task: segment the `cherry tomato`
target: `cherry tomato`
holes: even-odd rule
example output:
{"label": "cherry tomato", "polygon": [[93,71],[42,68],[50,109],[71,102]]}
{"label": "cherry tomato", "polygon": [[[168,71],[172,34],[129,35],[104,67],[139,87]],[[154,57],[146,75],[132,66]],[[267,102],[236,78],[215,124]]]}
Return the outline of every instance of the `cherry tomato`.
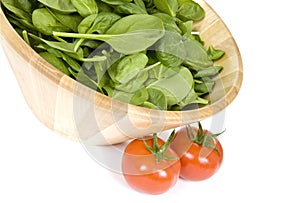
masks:
{"label": "cherry tomato", "polygon": [[212,133],[206,130],[202,130],[201,124],[199,124],[199,127],[190,127],[182,128],[176,132],[175,137],[170,147],[177,153],[180,158],[181,165],[180,176],[183,179],[194,181],[198,181],[208,179],[217,172],[221,165],[223,160],[223,150],[221,144],[216,137],[216,136],[220,134],[212,135]]}
{"label": "cherry tomato", "polygon": [[177,181],[179,177],[180,167],[180,163],[179,158],[173,150],[169,148],[169,143],[167,147],[162,139],[155,137],[146,137],[142,139],[136,139],[132,141],[126,146],[122,159],[122,167],[123,175],[125,179],[129,186],[136,190],[140,192],[151,194],[161,194],[167,191],[174,186]]}

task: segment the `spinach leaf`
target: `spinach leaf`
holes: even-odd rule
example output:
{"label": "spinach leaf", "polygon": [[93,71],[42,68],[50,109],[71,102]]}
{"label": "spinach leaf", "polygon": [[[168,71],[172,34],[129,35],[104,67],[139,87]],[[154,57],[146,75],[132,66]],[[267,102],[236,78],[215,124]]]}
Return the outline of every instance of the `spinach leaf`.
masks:
{"label": "spinach leaf", "polygon": [[129,103],[135,105],[141,105],[148,100],[149,94],[148,96],[148,92],[146,88],[142,88],[140,89],[133,94]]}
{"label": "spinach leaf", "polygon": [[50,8],[54,9],[63,13],[68,13],[77,12],[77,10],[76,10],[71,2],[71,0],[37,0],[41,3]]}
{"label": "spinach leaf", "polygon": [[222,66],[212,66],[205,68],[201,69],[195,74],[194,75],[195,79],[196,78],[210,77],[214,76],[220,72],[223,68]]}
{"label": "spinach leaf", "polygon": [[[167,100],[165,95],[163,91],[158,88],[154,87],[149,87],[148,89],[147,87],[148,95],[149,95],[148,102],[152,104],[159,109],[163,110],[167,110]],[[150,105],[147,103],[146,103],[146,104]],[[153,109],[153,106],[152,107]]]}
{"label": "spinach leaf", "polygon": [[165,78],[162,79],[152,83],[147,87],[155,88],[160,90],[163,91],[167,99],[168,106],[172,105],[177,104],[184,99],[193,87],[194,81],[193,82],[193,77],[189,69],[182,67],[177,74],[172,75],[171,77]]}
{"label": "spinach leaf", "polygon": [[215,83],[213,80],[208,77],[203,77],[202,80],[195,83],[195,87],[194,88],[198,95],[201,95],[206,94],[211,92]]}
{"label": "spinach leaf", "polygon": [[101,0],[104,2],[110,5],[122,5],[123,4],[132,2],[132,0]]}
{"label": "spinach leaf", "polygon": [[70,57],[66,54],[63,52],[53,48],[46,44],[41,44],[36,47],[42,49],[43,49],[47,51],[52,54],[53,54],[58,58],[60,58],[64,60],[74,71],[79,72],[81,69],[81,65],[79,65],[77,61]]}
{"label": "spinach leaf", "polygon": [[126,83],[133,79],[133,78],[137,76],[137,75],[146,65],[148,61],[148,57],[144,54],[142,53],[139,53],[135,54],[123,57],[120,61],[108,69],[108,73],[114,82],[119,83]]}
{"label": "spinach leaf", "polygon": [[147,14],[147,10],[142,8],[137,5],[133,3],[125,3],[127,4],[122,4],[115,7],[115,12],[122,14]]}
{"label": "spinach leaf", "polygon": [[35,0],[15,0],[15,6],[16,4],[18,8],[20,8],[28,13],[30,13],[35,9],[37,5],[37,1]]}
{"label": "spinach leaf", "polygon": [[176,16],[176,13],[178,9],[178,4],[177,0],[155,0],[153,1],[157,9],[174,17]]}
{"label": "spinach leaf", "polygon": [[82,17],[86,17],[93,14],[97,14],[98,12],[98,6],[95,0],[71,0],[71,2],[77,11]]}
{"label": "spinach leaf", "polygon": [[112,83],[111,86],[118,90],[120,90],[126,92],[131,93],[135,92],[144,87],[144,84],[148,78],[148,72],[141,72],[137,74],[136,77],[126,83],[116,83],[110,82]]}
{"label": "spinach leaf", "polygon": [[158,65],[154,67],[150,70],[149,71],[149,78],[156,79],[153,81],[157,81],[157,80],[170,77],[178,73],[180,69],[179,67],[166,67],[165,65],[161,64]]}
{"label": "spinach leaf", "polygon": [[147,14],[147,10],[144,2],[142,1],[144,0],[134,0],[134,3],[140,8],[145,11],[146,11]]}
{"label": "spinach leaf", "polygon": [[186,52],[186,58],[184,62],[184,63],[192,69],[197,71],[201,69],[202,68],[208,67],[213,65],[213,61],[210,58],[204,47],[198,41],[191,39],[187,38],[183,41]]}
{"label": "spinach leaf", "polygon": [[157,45],[155,48],[157,57],[164,65],[172,67],[176,67],[181,65],[186,57],[186,53],[183,40],[185,39],[178,33],[176,32],[166,32],[163,38],[162,38],[155,44]]}
{"label": "spinach leaf", "polygon": [[77,32],[78,32],[78,27],[83,18],[78,14],[76,13],[68,14],[62,13],[52,9],[47,10],[63,25],[66,27],[70,28],[72,31]]}
{"label": "spinach leaf", "polygon": [[27,19],[20,18],[17,16],[11,13],[7,13],[6,16],[8,20],[11,24],[13,24],[17,26],[21,29],[24,30],[28,30],[26,31],[34,33],[36,32],[36,28],[35,27],[32,23],[30,19],[30,21],[25,20]]}
{"label": "spinach leaf", "polygon": [[151,46],[157,41],[164,35],[164,29],[162,21],[157,17],[145,14],[136,14],[134,15],[130,15],[122,18],[115,23],[107,30],[106,34],[78,34],[74,33],[54,32],[53,33],[54,36],[67,37],[79,38],[86,39],[101,40],[106,42],[111,45],[111,47],[120,53],[128,55],[129,54],[135,53],[146,50],[147,48]]}
{"label": "spinach leaf", "polygon": [[1,1],[5,8],[16,15],[18,18],[26,20],[27,22],[31,22],[31,14],[25,10],[22,10],[25,8],[23,8],[15,2],[17,1],[15,0],[1,0]]}
{"label": "spinach leaf", "polygon": [[52,35],[53,30],[54,31],[67,32],[72,30],[62,24],[49,12],[47,8],[40,8],[35,10],[34,10],[32,14],[32,21],[37,30],[46,35]]}
{"label": "spinach leaf", "polygon": [[176,20],[172,17],[167,14],[159,12],[158,13],[154,13],[153,15],[161,19],[163,23],[165,30],[170,32],[174,31],[172,32],[177,32],[181,34],[182,31],[179,28],[176,23]]}
{"label": "spinach leaf", "polygon": [[205,12],[203,8],[197,3],[191,0],[187,1],[182,2],[177,12],[177,14],[176,16],[180,19],[184,21],[193,20],[200,20],[204,18]]}
{"label": "spinach leaf", "polygon": [[97,5],[98,9],[98,13],[105,12],[112,12],[113,10],[113,8],[109,5],[99,0],[96,0]]}
{"label": "spinach leaf", "polygon": [[78,26],[78,32],[81,33],[88,33],[86,34],[97,33],[102,34],[106,32],[113,24],[121,18],[119,15],[113,13],[107,12],[102,12],[98,14],[94,14],[84,18]]}
{"label": "spinach leaf", "polygon": [[223,50],[215,49],[211,44],[208,49],[208,54],[211,60],[215,61],[220,59],[221,58],[222,58],[225,53]]}
{"label": "spinach leaf", "polygon": [[48,52],[43,52],[39,53],[42,58],[43,58],[51,64],[62,72],[67,75],[70,75],[70,73],[62,60],[58,58],[53,54]]}

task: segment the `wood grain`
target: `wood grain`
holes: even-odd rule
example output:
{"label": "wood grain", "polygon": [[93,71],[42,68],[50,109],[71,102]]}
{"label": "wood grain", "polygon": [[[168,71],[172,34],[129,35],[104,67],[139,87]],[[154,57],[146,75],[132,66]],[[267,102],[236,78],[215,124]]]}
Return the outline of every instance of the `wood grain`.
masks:
{"label": "wood grain", "polygon": [[185,111],[161,111],[144,108],[123,103],[110,98],[95,91],[79,83],[67,76],[63,74],[44,60],[20,38],[11,26],[0,8],[0,39],[12,69],[27,103],[36,117],[50,129],[72,140],[79,140],[86,144],[97,145],[107,145],[119,143],[135,137],[141,137],[150,133],[158,132],[187,124],[196,122],[207,118],[217,113],[225,108],[234,100],[238,93],[242,84],[243,72],[241,56],[234,39],[230,32],[224,23],[209,5],[205,1],[199,0],[198,3],[206,10],[206,15],[203,21],[195,23],[194,29],[199,31],[206,45],[212,44],[217,48],[223,49],[227,54],[216,63],[225,67],[218,78],[215,78],[216,84],[213,92],[208,96],[212,103],[204,107],[198,109]]}

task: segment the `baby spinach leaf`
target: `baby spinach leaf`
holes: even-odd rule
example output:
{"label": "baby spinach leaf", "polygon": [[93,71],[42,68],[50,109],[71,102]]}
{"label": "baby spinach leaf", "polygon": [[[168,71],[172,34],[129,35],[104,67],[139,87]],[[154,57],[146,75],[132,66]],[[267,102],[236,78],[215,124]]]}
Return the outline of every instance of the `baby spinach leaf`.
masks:
{"label": "baby spinach leaf", "polygon": [[97,14],[98,12],[98,6],[95,0],[71,0],[71,2],[77,11],[82,17],[86,17],[93,14]]}
{"label": "baby spinach leaf", "polygon": [[132,2],[132,0],[101,0],[104,2],[110,5],[119,5],[127,3]]}
{"label": "baby spinach leaf", "polygon": [[46,44],[41,44],[37,46],[38,48],[46,50],[50,53],[55,55],[58,58],[62,58],[74,71],[79,72],[81,69],[81,65],[79,65],[77,61],[70,57],[66,54],[65,53],[53,48]]}
{"label": "baby spinach leaf", "polygon": [[149,87],[148,89],[147,87],[148,95],[148,101],[149,103],[146,103],[146,105],[150,103],[153,104],[156,104],[153,106],[157,107],[162,110],[167,110],[167,100],[163,91],[162,92],[159,88],[153,87]]}
{"label": "baby spinach leaf", "polygon": [[204,47],[198,41],[191,39],[188,38],[183,41],[185,50],[186,50],[186,57],[184,63],[192,69],[197,71],[201,69],[202,68],[208,67],[213,65],[213,61],[210,58]]}
{"label": "baby spinach leaf", "polygon": [[203,77],[205,78],[202,78],[201,82],[199,82],[195,83],[195,87],[194,88],[196,92],[197,92],[199,96],[200,95],[206,94],[211,92],[215,83],[213,80],[208,77]]}
{"label": "baby spinach leaf", "polygon": [[179,73],[180,68],[176,67],[166,67],[165,65],[161,64],[158,65],[154,67],[150,70],[149,71],[149,78],[151,78],[155,79],[154,81],[165,78],[171,77],[171,76]]}
{"label": "baby spinach leaf", "polygon": [[35,27],[32,23],[31,21],[28,21],[25,19],[20,18],[15,15],[11,13],[7,13],[6,16],[9,22],[17,26],[21,29],[24,30],[28,30],[26,31],[34,33],[36,32],[36,28]]}
{"label": "baby spinach leaf", "polygon": [[164,13],[158,12],[159,13],[154,13],[153,15],[161,19],[163,23],[164,27],[166,31],[173,32],[171,31],[181,33],[181,31],[177,25],[175,19],[169,15]]}
{"label": "baby spinach leaf", "polygon": [[100,13],[91,15],[83,19],[79,25],[78,26],[78,32],[81,33],[85,33],[90,34],[95,32],[96,33],[102,34],[106,32],[113,24],[121,18],[119,15],[113,13],[107,12],[102,12]]}
{"label": "baby spinach leaf", "polygon": [[194,81],[193,82],[193,77],[190,71],[186,68],[182,67],[177,74],[174,74],[173,76],[159,80],[149,85],[148,87],[154,87],[159,90],[163,91],[167,98],[168,105],[172,105],[177,104],[184,99],[193,87]]}
{"label": "baby spinach leaf", "polygon": [[166,32],[163,38],[160,39],[157,43],[155,48],[157,57],[164,65],[172,67],[176,67],[181,65],[186,57],[186,53],[183,41],[184,40],[182,36],[179,33],[175,32]]}
{"label": "baby spinach leaf", "polygon": [[66,32],[71,31],[71,29],[62,24],[49,12],[47,8],[40,8],[35,10],[34,10],[32,14],[32,21],[37,30],[46,35],[52,35],[52,32],[55,31]]}
{"label": "baby spinach leaf", "polygon": [[133,3],[125,3],[127,4],[122,4],[115,7],[115,12],[122,14],[147,14],[147,10],[145,9],[143,9],[137,5]]}
{"label": "baby spinach leaf", "polygon": [[147,10],[145,4],[143,0],[134,0],[134,3],[140,8],[146,11],[147,14]]}
{"label": "baby spinach leaf", "polygon": [[74,33],[54,32],[53,33],[54,36],[66,37],[79,38],[87,39],[100,40],[107,42],[114,49],[120,53],[128,55],[129,54],[135,53],[146,50],[147,48],[151,46],[157,41],[164,35],[164,29],[162,21],[157,17],[145,14],[137,14],[133,15],[130,15],[122,18],[115,23],[107,30],[106,34],[78,34]]}
{"label": "baby spinach leaf", "polygon": [[214,76],[220,72],[223,68],[222,66],[212,66],[205,68],[201,69],[195,74],[194,75],[195,78],[199,78],[208,77]]}
{"label": "baby spinach leaf", "polygon": [[43,58],[51,64],[62,72],[67,75],[70,75],[70,73],[68,69],[65,65],[63,61],[55,56],[54,54],[47,52],[43,52],[39,53],[42,58]]}
{"label": "baby spinach leaf", "polygon": [[97,90],[98,84],[94,81],[85,73],[83,69],[81,69],[80,72],[77,73],[76,81],[85,85],[88,87],[89,87],[94,90]]}
{"label": "baby spinach leaf", "polygon": [[177,14],[176,16],[180,19],[184,21],[193,20],[200,20],[204,18],[205,12],[203,8],[197,3],[191,0],[187,1],[182,2],[177,12]]}
{"label": "baby spinach leaf", "polygon": [[60,23],[66,27],[70,28],[72,31],[77,32],[78,32],[78,27],[83,18],[77,13],[68,14],[62,13],[52,9],[49,9],[49,11]]}
{"label": "baby spinach leaf", "polygon": [[75,44],[73,43],[64,42],[52,41],[46,40],[42,38],[36,36],[30,33],[27,34],[34,39],[42,42],[53,48],[57,49],[61,51],[66,52],[74,53],[74,48]]}
{"label": "baby spinach leaf", "polygon": [[144,54],[142,53],[139,53],[127,56],[126,56],[119,61],[116,65],[114,65],[108,69],[108,73],[114,82],[119,83],[126,83],[133,79],[146,65],[148,61],[148,57]]}
{"label": "baby spinach leaf", "polygon": [[37,5],[37,1],[35,0],[15,0],[15,6],[16,4],[18,8],[20,8],[28,13],[30,13],[35,9]]}
{"label": "baby spinach leaf", "polygon": [[149,94],[148,96],[148,92],[146,88],[142,88],[140,89],[134,93],[132,97],[131,96],[130,104],[137,105],[141,105],[148,100]]}
{"label": "baby spinach leaf", "polygon": [[19,4],[18,6],[16,0],[1,0],[1,1],[5,8],[16,15],[18,18],[26,20],[27,22],[31,22],[31,15],[30,13],[25,11],[26,10],[22,10],[25,8],[22,8]]}
{"label": "baby spinach leaf", "polygon": [[148,72],[141,72],[134,78],[126,83],[121,83],[117,84],[115,83],[111,84],[113,88],[126,92],[131,93],[135,92],[144,87],[144,84],[148,78]]}
{"label": "baby spinach leaf", "polygon": [[77,10],[76,10],[71,2],[71,0],[37,0],[41,3],[50,8],[54,9],[63,13],[68,13],[77,12]]}
{"label": "baby spinach leaf", "polygon": [[211,44],[208,49],[208,54],[211,60],[215,61],[220,59],[221,58],[222,58],[225,53],[223,50],[215,49]]}
{"label": "baby spinach leaf", "polygon": [[112,12],[113,10],[113,8],[109,5],[99,0],[96,0],[97,5],[98,9],[98,13],[105,12]]}
{"label": "baby spinach leaf", "polygon": [[176,17],[176,13],[178,9],[178,4],[177,0],[155,0],[153,1],[157,9],[174,17],[175,15]]}

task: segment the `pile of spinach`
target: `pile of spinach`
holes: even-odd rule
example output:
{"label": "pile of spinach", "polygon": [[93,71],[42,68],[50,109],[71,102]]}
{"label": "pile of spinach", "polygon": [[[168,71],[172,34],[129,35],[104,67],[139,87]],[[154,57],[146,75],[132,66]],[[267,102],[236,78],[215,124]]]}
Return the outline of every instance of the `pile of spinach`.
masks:
{"label": "pile of spinach", "polygon": [[211,46],[206,50],[198,32],[193,32],[193,23],[204,18],[205,13],[202,7],[191,0],[43,0],[1,0],[1,6],[8,20],[27,43],[47,61],[65,74],[98,91],[113,98],[136,105],[163,110],[181,110],[192,104],[196,104],[197,107],[208,104],[209,100],[202,98],[213,90],[214,78],[224,67],[214,66],[214,61],[219,59],[224,55],[224,51],[218,50]]}

